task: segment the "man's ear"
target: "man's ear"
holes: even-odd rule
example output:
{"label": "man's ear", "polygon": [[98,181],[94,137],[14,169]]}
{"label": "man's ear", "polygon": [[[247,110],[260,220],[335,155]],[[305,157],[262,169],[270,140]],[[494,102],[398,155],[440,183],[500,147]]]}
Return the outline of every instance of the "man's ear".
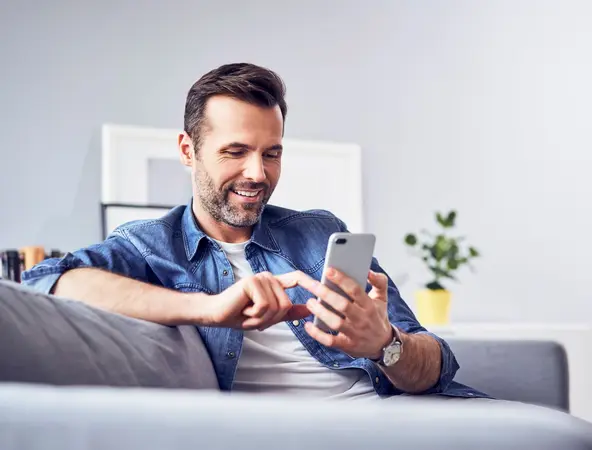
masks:
{"label": "man's ear", "polygon": [[192,167],[193,159],[194,161],[195,155],[194,146],[192,140],[186,132],[178,134],[178,142],[179,154],[180,160],[182,164],[188,167]]}

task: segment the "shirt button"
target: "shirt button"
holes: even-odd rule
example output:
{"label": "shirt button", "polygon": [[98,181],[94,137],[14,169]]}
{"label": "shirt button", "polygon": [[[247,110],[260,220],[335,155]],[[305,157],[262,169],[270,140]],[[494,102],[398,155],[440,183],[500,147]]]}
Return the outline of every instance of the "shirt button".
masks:
{"label": "shirt button", "polygon": [[338,362],[334,362],[333,365],[335,367],[339,367],[340,365]]}
{"label": "shirt button", "polygon": [[226,270],[223,270],[222,274],[225,276],[229,275],[228,274],[228,270],[224,269]]}
{"label": "shirt button", "polygon": [[378,376],[375,378],[375,383],[378,384],[380,383],[380,380]]}
{"label": "shirt button", "polygon": [[233,358],[235,357],[235,353],[231,351],[227,352],[227,357],[232,359]]}
{"label": "shirt button", "polygon": [[299,326],[300,322],[299,320],[295,320],[291,323],[295,326]]}

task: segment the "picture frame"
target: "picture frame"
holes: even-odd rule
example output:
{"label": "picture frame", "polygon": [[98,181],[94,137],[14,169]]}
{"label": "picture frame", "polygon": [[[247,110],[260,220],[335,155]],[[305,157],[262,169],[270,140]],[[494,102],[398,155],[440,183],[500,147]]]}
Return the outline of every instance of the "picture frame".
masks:
{"label": "picture frame", "polygon": [[[190,197],[190,171],[180,163],[177,145],[180,130],[109,124],[104,124],[102,130],[102,179],[101,202],[105,205],[125,205],[129,208],[141,208],[117,212],[122,214],[121,218],[138,216],[142,214],[155,213],[159,206],[154,204],[154,198],[161,205],[186,203]],[[282,170],[280,180],[270,200],[271,204],[295,210],[327,209],[347,224],[349,231],[364,232],[362,180],[362,151],[360,146],[354,143],[319,141],[284,138],[282,142],[284,150],[282,154]],[[150,171],[159,164],[169,167],[168,171]],[[118,221],[107,218],[106,230],[110,229],[110,225]],[[171,191],[166,195],[160,195],[160,190]]]}

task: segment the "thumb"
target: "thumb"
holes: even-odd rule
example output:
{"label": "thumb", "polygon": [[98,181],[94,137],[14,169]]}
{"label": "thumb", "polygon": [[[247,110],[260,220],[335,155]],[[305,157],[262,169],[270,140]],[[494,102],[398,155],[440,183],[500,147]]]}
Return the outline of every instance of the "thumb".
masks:
{"label": "thumb", "polygon": [[386,301],[388,297],[387,293],[388,289],[388,277],[383,273],[379,273],[370,271],[368,276],[368,280],[373,288],[370,294],[373,299],[380,299]]}
{"label": "thumb", "polygon": [[304,318],[310,315],[311,313],[306,306],[301,304],[291,306],[293,307],[288,311],[283,320],[299,320]]}

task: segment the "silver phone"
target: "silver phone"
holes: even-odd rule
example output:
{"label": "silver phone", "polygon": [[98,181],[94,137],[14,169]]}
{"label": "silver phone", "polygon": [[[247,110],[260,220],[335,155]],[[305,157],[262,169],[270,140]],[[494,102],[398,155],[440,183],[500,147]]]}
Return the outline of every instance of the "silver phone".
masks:
{"label": "silver phone", "polygon": [[[329,237],[321,283],[325,285],[337,293],[351,300],[348,295],[344,292],[336,285],[326,278],[326,271],[329,266],[336,269],[353,279],[365,290],[367,283],[368,275],[371,265],[375,244],[376,238],[374,234],[366,233],[357,233],[339,232],[333,234]],[[334,332],[324,322],[315,316],[313,322],[317,327],[326,332]],[[321,298],[316,299],[330,310],[341,316],[341,314],[333,309],[330,305],[326,304]]]}

